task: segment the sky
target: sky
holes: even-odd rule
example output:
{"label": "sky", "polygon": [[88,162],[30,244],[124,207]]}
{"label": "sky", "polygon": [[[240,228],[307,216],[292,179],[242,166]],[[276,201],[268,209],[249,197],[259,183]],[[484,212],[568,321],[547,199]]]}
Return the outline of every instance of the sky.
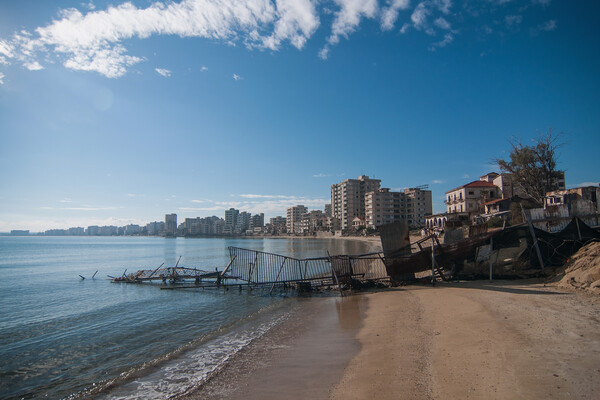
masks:
{"label": "sky", "polygon": [[32,231],[80,226],[141,224],[163,220],[166,213],[178,213],[178,219],[222,215],[230,207],[271,217],[285,214],[286,208],[299,203],[316,210],[330,202],[330,185],[365,174],[382,180],[382,186],[395,190],[428,184],[433,193],[434,212],[445,212],[444,193],[498,169],[494,159],[508,157],[511,138],[527,144],[549,131],[562,134],[557,167],[566,171],[566,186],[598,185],[600,178],[600,45],[599,2],[556,0],[279,0],[78,1],[0,0],[0,232],[26,228]]}

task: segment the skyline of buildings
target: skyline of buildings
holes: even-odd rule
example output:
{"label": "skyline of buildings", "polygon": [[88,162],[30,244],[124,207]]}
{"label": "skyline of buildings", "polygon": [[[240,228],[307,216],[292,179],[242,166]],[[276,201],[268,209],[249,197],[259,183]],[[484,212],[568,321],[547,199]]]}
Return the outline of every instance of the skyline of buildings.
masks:
{"label": "skyline of buildings", "polygon": [[[224,211],[223,218],[218,216],[186,218],[179,225],[176,213],[165,214],[164,221],[150,222],[144,225],[130,224],[123,226],[108,225],[104,226],[91,225],[86,228],[80,227],[46,230],[42,234],[52,236],[84,236],[145,235],[182,236],[221,235],[287,234],[313,234],[318,231],[342,231],[366,229],[374,229],[383,224],[404,221],[413,229],[443,225],[448,218],[454,215],[466,215],[475,213],[489,214],[505,212],[511,201],[523,194],[513,185],[510,174],[492,172],[481,176],[479,180],[470,182],[449,191],[445,195],[446,213],[432,214],[432,191],[427,189],[427,185],[396,192],[381,186],[381,180],[362,175],[355,179],[348,179],[331,185],[331,203],[324,204],[322,210],[309,208],[301,204],[286,208],[286,215],[272,217],[266,225],[264,213],[253,214],[233,208]],[[557,190],[565,190],[564,171],[552,186]],[[11,230],[12,235],[31,235],[28,229]]]}

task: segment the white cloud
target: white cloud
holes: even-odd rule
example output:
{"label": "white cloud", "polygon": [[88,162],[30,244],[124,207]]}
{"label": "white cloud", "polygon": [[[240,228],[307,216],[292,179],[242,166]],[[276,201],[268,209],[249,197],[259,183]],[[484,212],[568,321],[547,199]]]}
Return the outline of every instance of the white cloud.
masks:
{"label": "white cloud", "polygon": [[71,203],[72,201],[73,200],[69,198],[65,198],[61,200],[58,202],[65,203]]}
{"label": "white cloud", "polygon": [[4,79],[5,75],[1,72],[0,73],[0,85],[3,84],[4,84]]}
{"label": "white cloud", "polygon": [[411,20],[415,28],[421,30],[427,26],[427,18],[431,11],[427,7],[425,2],[420,2],[414,10],[411,16]]}
{"label": "white cloud", "polygon": [[557,25],[555,20],[550,20],[542,24],[538,25],[538,27],[537,27],[539,31],[552,31],[556,29]]}
{"label": "white cloud", "polygon": [[430,48],[431,51],[435,51],[437,47],[438,48],[442,48],[446,46],[451,43],[454,39],[453,31],[445,34],[442,40],[432,44]]}
{"label": "white cloud", "polygon": [[318,55],[321,59],[325,60],[328,58],[329,52],[329,48],[330,47],[326,46],[319,51]]}
{"label": "white cloud", "polygon": [[204,207],[180,207],[179,210],[183,212],[205,212],[216,213],[223,212],[230,208],[235,208],[239,210],[249,212],[254,214],[263,213],[268,216],[285,215],[287,208],[295,205],[302,204],[313,209],[323,209],[324,205],[330,201],[326,199],[300,196],[282,195],[256,194],[242,194],[236,196],[242,198],[242,200],[226,201],[215,201],[203,199],[203,201],[191,201],[194,202],[202,202],[213,203]]}
{"label": "white cloud", "polygon": [[170,77],[171,75],[171,71],[166,69],[159,68],[155,68],[155,70],[156,72],[164,77]]}
{"label": "white cloud", "polygon": [[[320,23],[319,18],[315,9],[313,2],[309,0],[277,0],[276,4],[275,21],[272,34],[267,37],[262,38],[263,47],[273,50],[277,50],[280,46],[282,42],[288,40],[295,48],[302,49],[307,40],[311,37],[318,27]],[[260,37],[256,31],[252,31],[250,37]]]}
{"label": "white cloud", "polygon": [[332,174],[328,174],[318,173],[320,174],[315,174],[311,176],[314,178],[319,178],[330,177],[331,175]]}
{"label": "white cloud", "polygon": [[319,57],[323,59],[327,59],[330,47],[339,43],[340,37],[348,38],[348,35],[354,32],[357,28],[362,18],[374,18],[378,8],[376,0],[334,0],[335,4],[339,6],[339,10],[334,13],[335,17],[332,24],[331,33],[327,40],[327,44],[323,47],[319,53]]}
{"label": "white cloud", "polygon": [[520,15],[507,15],[505,18],[506,25],[509,27],[514,27],[520,25],[522,22],[522,16]]}
{"label": "white cloud", "polygon": [[202,66],[200,70],[202,72],[206,71],[209,69],[205,66]]}
{"label": "white cloud", "polygon": [[233,79],[237,81],[240,80],[244,79],[240,76],[234,73],[233,75]]}
{"label": "white cloud", "polygon": [[14,57],[14,46],[5,41],[1,40],[0,41],[0,64],[4,64],[5,65],[9,63],[8,60],[9,59]]}
{"label": "white cloud", "polygon": [[389,30],[393,28],[398,18],[399,12],[400,10],[404,10],[409,7],[410,1],[408,0],[388,0],[386,4],[383,8],[381,14],[381,26],[383,30]]}
{"label": "white cloud", "polygon": [[432,184],[443,184],[444,182],[443,180],[435,179],[436,180],[432,180]]}
{"label": "white cloud", "polygon": [[[303,50],[307,41],[315,34],[321,23],[320,14],[327,14],[326,21],[331,20],[330,32],[317,56],[327,60],[333,46],[357,30],[364,19],[378,19],[382,30],[391,30],[398,22],[400,11],[410,8],[411,0],[332,0],[326,3],[316,0],[177,0],[158,0],[151,2],[127,2],[98,11],[92,2],[80,2],[83,11],[72,8],[61,10],[57,18],[46,25],[27,31],[15,32],[9,39],[0,39],[0,66],[14,61],[32,70],[41,69],[43,63],[61,62],[66,68],[82,71],[93,71],[110,78],[117,78],[125,75],[132,66],[147,61],[144,54],[131,54],[126,46],[133,40],[162,35],[202,38],[234,46],[242,44],[249,49],[268,49],[276,52],[286,43]],[[437,35],[436,30],[445,31],[442,39],[429,48],[435,49],[451,43],[457,32],[455,25],[461,22],[464,14],[452,12],[453,2],[449,0],[419,0],[410,14],[402,22],[400,32],[405,33],[412,27],[431,36]],[[522,15],[503,15],[506,26],[515,30],[523,21]],[[493,12],[506,12],[506,7],[497,7],[510,0],[488,0],[482,3]],[[554,30],[557,22],[552,20],[539,26],[537,30]],[[547,5],[550,0],[532,0],[533,3]],[[155,69],[164,76],[168,76],[165,69]],[[144,8],[137,8],[142,3],[151,4]],[[200,71],[207,71],[203,65]],[[233,75],[238,81],[239,75]]]}
{"label": "white cloud", "polygon": [[452,5],[452,1],[450,0],[434,0],[434,3],[438,10],[445,14],[448,14]]}
{"label": "white cloud", "polygon": [[[53,52],[60,58],[64,59],[64,65],[68,68],[79,70],[95,71],[112,78],[124,75],[129,67],[142,61],[144,57],[128,55],[122,43],[127,39],[136,38],[143,39],[155,35],[177,35],[183,37],[196,37],[235,42],[241,40],[249,47],[277,49],[283,41],[288,41],[297,48],[302,48],[307,39],[315,32],[319,24],[319,19],[312,0],[279,0],[275,3],[269,0],[224,2],[217,0],[184,0],[180,2],[156,2],[145,8],[138,8],[130,2],[100,10],[84,13],[72,8],[61,11],[60,18],[47,25],[35,29],[36,36],[29,34],[15,34],[10,45],[18,45],[18,57],[24,61],[40,52]],[[5,52],[11,49],[2,43],[2,58],[13,58]]]}
{"label": "white cloud", "polygon": [[44,69],[45,68],[36,61],[32,61],[34,62],[28,62],[23,64],[24,67],[31,71],[35,71]]}
{"label": "white cloud", "polygon": [[450,23],[445,19],[441,17],[434,21],[434,23],[438,28],[446,30],[450,30],[451,28]]}
{"label": "white cloud", "polygon": [[335,13],[335,18],[332,27],[332,33],[328,39],[329,44],[338,44],[340,36],[347,38],[350,33],[354,32],[363,17],[369,18],[373,18],[377,9],[377,4],[376,0],[335,0],[335,2],[341,9]]}

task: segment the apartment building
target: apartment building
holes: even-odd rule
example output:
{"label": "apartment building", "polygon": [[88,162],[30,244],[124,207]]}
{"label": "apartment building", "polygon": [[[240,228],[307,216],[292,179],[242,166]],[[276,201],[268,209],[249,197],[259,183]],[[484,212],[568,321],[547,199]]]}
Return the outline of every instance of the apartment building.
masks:
{"label": "apartment building", "polygon": [[375,191],[369,192],[365,196],[365,222],[367,227],[375,228],[381,225],[398,222],[404,219],[405,210],[406,206],[404,193],[400,192],[393,192],[388,188],[382,188]]}
{"label": "apartment building", "polygon": [[377,179],[372,179],[367,176],[363,175],[355,179],[348,179],[336,184],[331,185],[331,202],[332,216],[340,220],[341,229],[347,229],[352,227],[352,222],[355,217],[365,218],[365,195],[370,192],[379,191],[381,180]]}
{"label": "apartment building", "polygon": [[402,221],[406,221],[410,228],[417,228],[425,225],[425,221],[426,217],[432,214],[432,194],[430,190],[424,190],[420,188],[408,188],[401,192],[393,192],[388,188],[383,188],[376,191],[370,192],[365,195],[365,225],[371,228],[375,228],[381,225]]}
{"label": "apartment building", "polygon": [[177,214],[173,213],[171,214],[166,214],[165,217],[165,230],[166,234],[175,235],[177,232]]}
{"label": "apartment building", "polygon": [[430,190],[426,190],[419,188],[406,188],[404,191],[406,208],[405,213],[406,219],[409,226],[416,228],[425,226],[426,217],[431,215],[433,210],[432,199],[432,193]]}
{"label": "apartment building", "polygon": [[301,222],[304,215],[308,213],[308,208],[302,205],[298,205],[291,207],[287,208],[286,223],[286,229],[288,233],[301,233]]}
{"label": "apartment building", "polygon": [[228,209],[230,210],[225,210],[225,218],[224,233],[228,234],[232,234],[237,224],[237,219],[239,214],[239,210],[232,208]]}

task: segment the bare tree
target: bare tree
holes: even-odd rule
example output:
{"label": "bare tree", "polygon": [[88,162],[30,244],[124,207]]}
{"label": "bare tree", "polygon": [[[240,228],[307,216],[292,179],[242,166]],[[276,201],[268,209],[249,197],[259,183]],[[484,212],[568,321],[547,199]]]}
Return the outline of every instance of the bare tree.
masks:
{"label": "bare tree", "polygon": [[564,144],[558,140],[565,134],[561,133],[553,135],[551,129],[548,132],[540,135],[531,146],[527,146],[522,143],[520,139],[511,139],[510,143],[512,147],[510,155],[510,160],[497,159],[495,160],[502,172],[509,173],[516,193],[535,201],[538,205],[543,206],[546,192],[557,189],[556,182],[563,177],[562,172],[556,170],[557,162],[557,149]]}

